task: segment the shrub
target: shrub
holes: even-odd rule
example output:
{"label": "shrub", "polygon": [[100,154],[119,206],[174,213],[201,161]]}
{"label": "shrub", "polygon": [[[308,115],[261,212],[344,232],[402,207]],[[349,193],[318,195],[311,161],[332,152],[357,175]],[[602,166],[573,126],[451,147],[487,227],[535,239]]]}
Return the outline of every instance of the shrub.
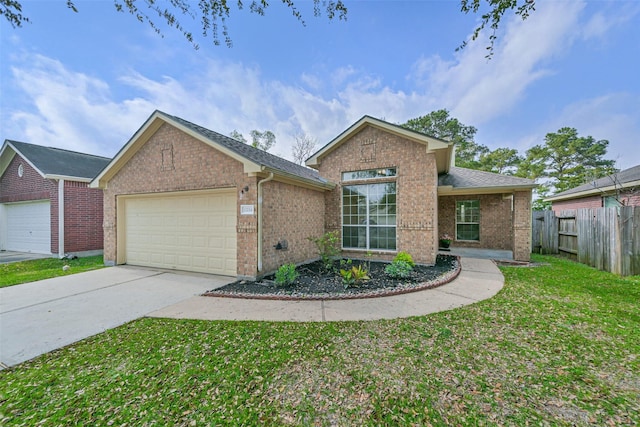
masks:
{"label": "shrub", "polygon": [[395,262],[398,261],[402,261],[407,263],[411,268],[415,267],[415,263],[414,262],[411,255],[407,252],[403,251],[400,251],[396,256],[393,261]]}
{"label": "shrub", "polygon": [[408,262],[400,260],[394,260],[392,263],[386,266],[385,271],[386,274],[393,278],[405,278],[409,277],[413,269],[413,268]]}
{"label": "shrub", "polygon": [[340,274],[342,278],[343,285],[347,288],[361,283],[370,279],[368,275],[368,271],[361,265],[357,266],[354,266],[347,270],[343,269],[340,269]]}
{"label": "shrub", "polygon": [[279,267],[275,274],[275,283],[279,286],[286,286],[290,285],[295,281],[298,276],[298,271],[297,273],[295,264],[291,263],[289,264],[285,264]]}
{"label": "shrub", "polygon": [[339,240],[339,233],[336,231],[325,233],[322,237],[310,237],[307,239],[311,241],[316,245],[320,257],[326,271],[332,270],[334,258],[338,256],[340,252],[340,248],[338,246]]}

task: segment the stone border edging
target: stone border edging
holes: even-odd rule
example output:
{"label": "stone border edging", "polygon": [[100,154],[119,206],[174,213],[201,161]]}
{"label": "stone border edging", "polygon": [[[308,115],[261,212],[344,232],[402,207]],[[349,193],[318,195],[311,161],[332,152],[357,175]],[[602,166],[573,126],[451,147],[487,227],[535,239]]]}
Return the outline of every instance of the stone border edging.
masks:
{"label": "stone border edging", "polygon": [[295,301],[300,301],[345,300],[375,298],[399,295],[435,288],[449,283],[459,276],[461,270],[461,260],[460,256],[455,256],[457,263],[456,269],[444,274],[433,281],[420,283],[416,286],[390,290],[382,289],[355,294],[336,294],[336,296],[327,296],[328,294],[299,295],[301,296],[289,295],[241,293],[208,291],[201,295],[207,297],[213,297],[247,299],[268,300]]}

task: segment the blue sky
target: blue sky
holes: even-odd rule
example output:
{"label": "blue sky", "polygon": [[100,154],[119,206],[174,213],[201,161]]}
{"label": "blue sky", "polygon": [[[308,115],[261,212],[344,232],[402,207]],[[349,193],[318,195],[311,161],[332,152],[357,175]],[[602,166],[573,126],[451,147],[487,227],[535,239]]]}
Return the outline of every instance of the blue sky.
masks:
{"label": "blue sky", "polygon": [[[115,12],[112,1],[75,1],[79,13],[68,10],[63,1],[23,1],[23,11],[33,22],[15,30],[2,19],[0,26],[0,137],[103,155],[113,156],[156,108],[227,135],[235,129],[248,136],[250,129],[273,130],[278,140],[272,152],[290,159],[295,134],[305,133],[317,139],[320,147],[366,114],[397,123],[446,107],[452,116],[479,129],[475,140],[492,148],[511,147],[523,152],[533,145],[542,143],[546,134],[565,126],[575,127],[581,135],[610,140],[608,156],[623,170],[640,162],[640,1],[537,1],[536,10],[526,22],[510,16],[502,23],[492,61],[485,60],[486,37],[471,43],[461,53],[454,49],[473,32],[478,17],[460,13],[458,1],[344,1],[349,9],[347,22],[313,17],[311,1],[297,1],[308,26],[302,26],[280,2],[274,1],[264,17],[234,10],[228,24],[234,47],[214,46],[208,38],[196,37],[201,49],[195,51],[179,32],[162,27],[164,39],[129,15]],[[199,21],[183,23],[199,35]]]}

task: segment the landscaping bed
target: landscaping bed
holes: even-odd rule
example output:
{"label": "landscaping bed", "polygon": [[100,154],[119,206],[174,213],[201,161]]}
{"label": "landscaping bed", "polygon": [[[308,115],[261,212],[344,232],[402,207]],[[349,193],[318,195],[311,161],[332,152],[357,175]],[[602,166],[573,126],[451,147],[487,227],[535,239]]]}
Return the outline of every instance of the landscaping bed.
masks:
{"label": "landscaping bed", "polygon": [[[340,262],[336,261],[333,271],[326,269],[321,261],[305,264],[297,267],[298,276],[291,285],[278,285],[275,280],[275,275],[269,275],[257,281],[240,280],[207,292],[206,296],[272,299],[339,299],[362,298],[400,294],[439,286],[447,283],[457,276],[460,270],[460,265],[458,257],[447,255],[438,255],[435,265],[431,266],[421,265],[416,265],[407,278],[393,278],[384,271],[390,263],[344,259]],[[340,268],[345,269],[361,266],[367,271],[369,279],[357,284],[345,285],[339,272]]]}

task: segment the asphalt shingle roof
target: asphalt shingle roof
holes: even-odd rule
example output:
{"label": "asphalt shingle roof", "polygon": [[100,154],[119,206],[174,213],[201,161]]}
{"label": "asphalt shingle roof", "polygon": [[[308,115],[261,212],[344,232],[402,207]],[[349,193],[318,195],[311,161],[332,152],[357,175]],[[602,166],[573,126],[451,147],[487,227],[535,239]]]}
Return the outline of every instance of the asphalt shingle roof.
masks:
{"label": "asphalt shingle roof", "polygon": [[488,172],[476,170],[457,167],[451,167],[449,173],[438,175],[438,186],[452,186],[455,188],[477,188],[500,187],[523,186],[536,186],[533,180]]}
{"label": "asphalt shingle roof", "polygon": [[565,196],[585,191],[594,190],[598,188],[616,185],[622,185],[626,183],[640,180],[640,165],[638,165],[633,167],[616,173],[579,186],[556,194],[552,197]]}
{"label": "asphalt shingle roof", "polygon": [[27,159],[38,169],[45,175],[57,175],[89,179],[94,177],[109,163],[111,159],[104,157],[71,151],[52,147],[48,147],[11,140],[6,141],[12,145]]}
{"label": "asphalt shingle roof", "polygon": [[321,184],[328,184],[327,180],[321,177],[317,171],[297,164],[269,153],[237,140],[210,130],[181,118],[161,112],[160,113],[166,116],[208,139],[213,141],[247,159],[255,163],[277,171],[292,175]]}

